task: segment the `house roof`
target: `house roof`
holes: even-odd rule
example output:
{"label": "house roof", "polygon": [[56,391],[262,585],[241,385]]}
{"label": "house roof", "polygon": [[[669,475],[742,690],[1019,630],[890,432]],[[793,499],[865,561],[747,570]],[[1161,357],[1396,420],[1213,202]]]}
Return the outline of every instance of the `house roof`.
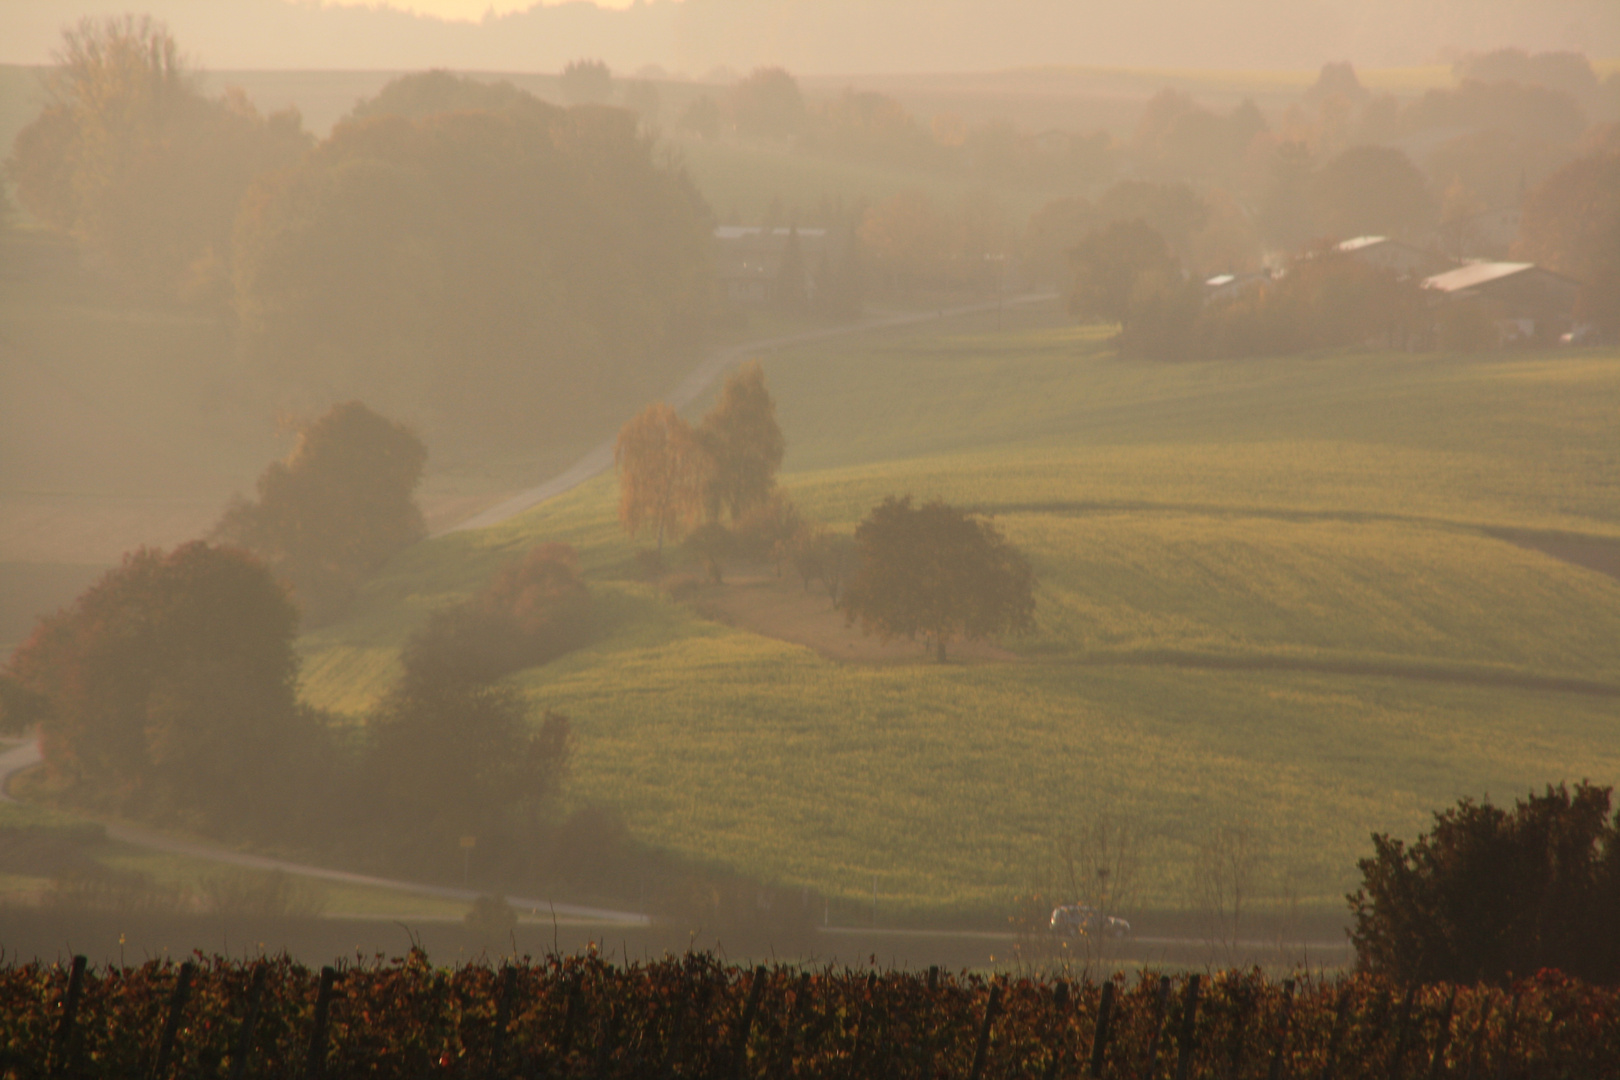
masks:
{"label": "house roof", "polygon": [[1392,242],[1387,236],[1361,236],[1341,242],[1337,246],[1338,251],[1349,253]]}
{"label": "house roof", "polygon": [[1532,263],[1492,262],[1482,262],[1469,264],[1428,278],[1424,281],[1424,287],[1449,293],[1478,287],[1508,278],[1536,268]]}
{"label": "house roof", "polygon": [[779,227],[773,228],[741,226],[718,226],[714,231],[715,238],[721,240],[733,240],[775,237],[786,238],[790,232],[796,231],[801,238],[819,238],[825,236],[827,230],[823,228],[799,228]]}

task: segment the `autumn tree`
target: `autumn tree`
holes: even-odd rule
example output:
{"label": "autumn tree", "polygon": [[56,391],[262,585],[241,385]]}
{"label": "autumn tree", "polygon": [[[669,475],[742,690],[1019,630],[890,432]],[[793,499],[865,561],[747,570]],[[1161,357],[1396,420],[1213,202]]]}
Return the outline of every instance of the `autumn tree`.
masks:
{"label": "autumn tree", "polygon": [[1569,164],[1527,194],[1516,254],[1568,275],[1584,283],[1580,301],[1581,315],[1612,334],[1620,332],[1620,151],[1594,154]]}
{"label": "autumn tree", "polygon": [[589,630],[592,597],[584,582],[577,553],[568,544],[548,543],[537,547],[498,570],[487,587],[469,601],[434,612],[426,624],[409,638],[401,656],[407,681],[472,684],[490,682],[525,668],[540,665],[584,643]]}
{"label": "autumn tree", "polygon": [[258,553],[277,575],[289,583],[308,620],[318,623],[331,618],[346,604],[362,579],[424,534],[423,520],[413,498],[426,462],[426,449],[412,431],[355,401],[338,405],[303,428],[289,457],[268,467],[257,482],[257,498],[230,506],[215,528],[214,537]]}
{"label": "autumn tree", "polygon": [[718,521],[723,510],[735,521],[770,497],[785,451],[785,440],[775,417],[775,403],[766,388],[762,366],[756,360],[745,364],[726,379],[719,401],[704,417],[696,436],[713,464],[708,471],[704,497],[705,510],[710,520]]}
{"label": "autumn tree", "polygon": [[559,79],[562,92],[570,101],[578,103],[599,103],[609,101],[613,92],[613,80],[611,72],[606,63],[600,60],[581,60],[570,61],[564,68]]}
{"label": "autumn tree", "polygon": [[379,113],[342,122],[297,166],[263,177],[243,202],[235,233],[233,269],[241,346],[252,370],[278,406],[294,410],[356,397],[385,412],[417,416],[436,444],[472,453],[530,451],[546,440],[588,435],[593,415],[625,397],[661,386],[703,337],[712,307],[709,210],[680,168],[657,155],[628,110],[592,105],[560,109],[521,92],[473,92],[451,76],[407,92],[387,86],[375,100],[403,111],[423,101],[483,103],[476,109],[409,116]]}
{"label": "autumn tree", "polygon": [[243,551],[194,542],[167,553],[149,548],[132,553],[64,610],[44,620],[12,657],[6,674],[9,723],[38,723],[48,770],[75,800],[100,808],[203,825],[247,826],[249,814],[270,821],[302,787],[298,775],[318,766],[321,727],[315,717],[296,703],[298,611],[265,567]]}
{"label": "autumn tree", "polygon": [[98,263],[134,289],[162,296],[223,302],[228,298],[233,223],[245,192],[259,174],[290,164],[306,151],[311,141],[293,110],[263,118],[238,90],[211,99],[204,96],[166,25],[146,17],[84,18],[66,31],[47,82],[44,111],[18,134],[7,168],[21,205],[42,222],[72,234]]}
{"label": "autumn tree", "polygon": [[1359,967],[1405,982],[1504,980],[1549,967],[1598,983],[1620,983],[1620,937],[1615,916],[1620,909],[1620,815],[1611,816],[1611,790],[1583,783],[1571,790],[1560,784],[1505,808],[1466,799],[1434,816],[1433,828],[1410,845],[1383,833],[1372,836],[1374,855],[1359,862],[1363,885],[1349,898],[1356,923],[1351,937]]}
{"label": "autumn tree", "polygon": [[997,634],[1026,632],[1034,627],[1034,574],[1028,562],[987,519],[936,500],[915,507],[910,496],[885,498],[857,527],[854,539],[860,563],[842,598],[847,621],[886,641],[900,636],[931,642],[938,662],[945,663],[947,643],[956,639],[978,640]]}
{"label": "autumn tree", "polygon": [[678,539],[697,519],[702,511],[710,459],[694,432],[671,406],[659,402],[644,409],[622,427],[615,444],[614,457],[620,488],[619,514],[621,522],[633,538],[651,527],[660,553],[666,539]]}
{"label": "autumn tree", "polygon": [[797,81],[781,67],[760,67],[731,87],[727,95],[729,110],[739,133],[750,136],[785,137],[797,134],[805,123],[806,107]]}
{"label": "autumn tree", "polygon": [[1080,317],[1126,323],[1141,279],[1167,279],[1177,274],[1179,267],[1163,237],[1145,221],[1138,219],[1115,222],[1090,233],[1070,250],[1069,257],[1073,280],[1070,301],[1070,312]]}
{"label": "autumn tree", "polygon": [[1310,196],[1317,234],[1343,239],[1364,235],[1419,236],[1438,223],[1438,208],[1423,174],[1402,151],[1389,147],[1362,146],[1351,148],[1326,163],[1311,179]]}

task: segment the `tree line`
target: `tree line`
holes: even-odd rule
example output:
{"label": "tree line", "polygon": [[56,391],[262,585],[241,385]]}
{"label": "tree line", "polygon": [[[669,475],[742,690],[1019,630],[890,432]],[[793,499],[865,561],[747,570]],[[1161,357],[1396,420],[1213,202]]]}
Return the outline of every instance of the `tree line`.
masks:
{"label": "tree line", "polygon": [[20,203],[34,218],[75,238],[92,263],[131,294],[149,302],[189,304],[234,322],[254,393],[270,407],[307,413],[352,397],[419,420],[441,440],[528,451],[565,432],[698,346],[717,310],[710,271],[710,212],[681,169],[638,130],[633,112],[601,105],[553,107],[514,87],[430,72],[393,81],[317,142],[293,110],[261,117],[238,91],[207,97],[166,26],[148,17],[85,18],[65,32],[42,113],[19,134],[6,167]]}
{"label": "tree line", "polygon": [[856,528],[852,542],[840,543],[826,528],[804,518],[775,482],[786,446],[760,364],[755,360],[728,377],[716,404],[694,429],[666,403],[651,404],[622,428],[615,448],[620,521],[632,538],[651,533],[656,543],[644,560],[661,572],[664,541],[685,539],[712,584],[721,584],[725,559],[735,555],[793,565],[807,587],[819,578],[849,622],[886,641],[901,637],[924,640],[943,663],[950,640],[975,640],[1033,629],[1035,575],[1030,565],[991,522],[974,513],[935,500],[916,506],[910,496],[885,498]]}

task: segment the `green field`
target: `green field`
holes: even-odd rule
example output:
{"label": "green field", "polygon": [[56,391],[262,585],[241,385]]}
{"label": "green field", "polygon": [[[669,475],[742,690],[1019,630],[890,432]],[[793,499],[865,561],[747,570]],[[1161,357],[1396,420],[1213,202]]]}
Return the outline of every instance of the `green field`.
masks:
{"label": "green field", "polygon": [[1373,829],[1412,835],[1433,811],[1466,794],[1507,799],[1548,781],[1620,781],[1620,580],[1497,538],[1502,529],[1534,533],[1543,542],[1620,542],[1620,354],[1583,352],[1468,357],[1346,354],[1211,364],[1147,365],[1117,360],[1099,333],[1032,312],[1005,333],[962,323],[769,355],[764,362],[791,448],[783,483],[806,512],[845,530],[886,493],[937,496],[990,510],[1040,573],[1038,631],[1006,645],[1016,662],[844,664],[787,642],[707,621],[633,577],[630,545],[615,526],[612,478],[604,477],[496,529],[446,538],[408,551],[372,583],[354,619],[304,638],[306,694],[316,703],[358,716],[395,675],[397,645],[434,607],[475,591],[502,560],[542,540],[579,546],[598,600],[597,639],[585,650],[514,678],[535,703],[570,713],[579,736],[569,800],[618,806],[638,839],[689,857],[856,901],[876,884],[885,911],[921,920],[1000,915],[1016,892],[1050,883],[1055,841],[1102,813],[1131,822],[1144,837],[1143,907],[1184,907],[1193,859],[1213,824],[1246,824],[1261,843],[1260,892],[1323,910],[1340,905]]}

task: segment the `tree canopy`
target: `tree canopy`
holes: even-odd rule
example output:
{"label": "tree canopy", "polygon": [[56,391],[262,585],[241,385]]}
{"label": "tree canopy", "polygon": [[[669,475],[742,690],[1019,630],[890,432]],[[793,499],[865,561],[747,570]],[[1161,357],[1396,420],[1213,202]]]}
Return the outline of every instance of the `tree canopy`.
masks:
{"label": "tree canopy", "polygon": [[289,585],[311,622],[324,622],[343,608],[360,581],[397,552],[422,537],[425,529],[413,497],[426,462],[427,450],[413,432],[356,401],[337,405],[303,428],[289,457],[268,467],[257,482],[257,498],[230,506],[215,528],[215,537],[258,553]]}
{"label": "tree canopy", "polygon": [[13,684],[12,703],[25,694],[29,713],[7,717],[8,724],[39,723],[47,768],[76,797],[99,807],[152,815],[242,821],[281,805],[288,789],[281,784],[316,744],[319,723],[295,702],[297,610],[265,567],[243,551],[195,542],[166,553],[146,548],[131,554],[63,611],[44,620],[11,659],[7,681]]}
{"label": "tree canopy", "polygon": [[935,500],[916,507],[909,496],[885,498],[857,527],[854,539],[860,563],[842,598],[847,620],[886,640],[922,637],[933,645],[937,659],[944,663],[948,641],[960,638],[974,640],[1005,633],[1019,633],[1034,628],[1034,574],[1028,562],[991,523],[975,514]]}
{"label": "tree canopy", "polygon": [[1343,239],[1365,235],[1420,236],[1437,223],[1439,211],[1423,175],[1403,152],[1392,147],[1360,146],[1349,149],[1326,163],[1311,179],[1310,195],[1318,229],[1325,235]]}
{"label": "tree canopy", "polygon": [[1359,966],[1408,982],[1503,980],[1551,967],[1594,982],[1620,982],[1620,815],[1610,818],[1611,790],[1583,783],[1570,790],[1563,785],[1515,802],[1511,809],[1465,799],[1456,806],[1435,814],[1434,827],[1409,846],[1385,834],[1373,835],[1374,856],[1359,861],[1363,884],[1349,899],[1356,923],[1352,936]]}
{"label": "tree canopy", "polygon": [[[530,449],[563,432],[585,433],[605,408],[696,345],[711,314],[709,213],[683,172],[655,154],[632,112],[592,104],[565,110],[503,91],[507,106],[410,116],[380,114],[344,122],[295,168],[265,177],[247,196],[237,223],[234,274],[244,353],[289,408],[358,396],[386,411],[417,416],[436,440],[470,449]],[[435,100],[455,100],[459,92],[438,77],[420,89]],[[377,102],[418,96],[385,88]]]}
{"label": "tree canopy", "polygon": [[1071,250],[1069,256],[1073,279],[1070,301],[1070,311],[1079,316],[1128,324],[1133,296],[1137,293],[1140,280],[1145,277],[1166,279],[1178,275],[1179,267],[1163,237],[1143,219],[1114,222],[1090,233]]}
{"label": "tree canopy", "polygon": [[788,72],[779,67],[760,67],[736,83],[727,93],[727,102],[738,131],[748,136],[787,137],[797,134],[803,127],[806,119],[806,108],[798,83]]}
{"label": "tree canopy", "polygon": [[735,521],[770,497],[785,451],[785,439],[775,419],[775,403],[766,388],[762,366],[754,360],[728,376],[716,405],[704,416],[697,436],[710,459],[705,494],[706,512],[711,520],[718,520],[723,509]]}
{"label": "tree canopy", "polygon": [[74,235],[98,263],[135,291],[175,298],[224,301],[228,294],[232,231],[239,203],[257,175],[292,164],[312,144],[295,110],[262,117],[239,91],[206,99],[166,25],[149,17],[85,17],[66,31],[48,80],[44,112],[19,133],[7,168],[21,205],[40,220]]}
{"label": "tree canopy", "polygon": [[1533,189],[1525,199],[1517,253],[1582,281],[1581,314],[1612,333],[1620,332],[1620,150],[1595,154],[1572,162]]}
{"label": "tree canopy", "polygon": [[615,444],[614,459],[620,487],[619,515],[622,524],[633,537],[652,527],[660,552],[666,539],[678,539],[701,513],[710,459],[691,428],[668,404],[656,403],[645,408],[622,427]]}

